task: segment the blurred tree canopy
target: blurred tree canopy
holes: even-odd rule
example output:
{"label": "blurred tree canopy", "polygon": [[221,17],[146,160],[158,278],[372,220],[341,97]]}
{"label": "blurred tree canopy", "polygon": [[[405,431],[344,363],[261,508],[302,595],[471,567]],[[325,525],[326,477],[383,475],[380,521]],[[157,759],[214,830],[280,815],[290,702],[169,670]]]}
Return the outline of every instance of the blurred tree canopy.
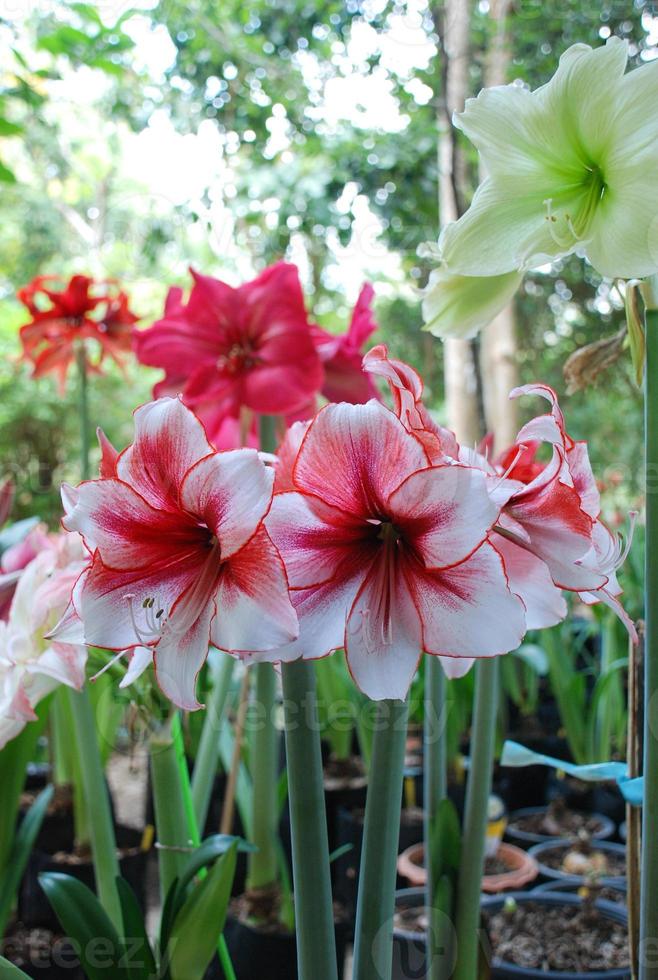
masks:
{"label": "blurred tree canopy", "polygon": [[[37,512],[53,523],[60,512],[56,489],[61,479],[76,479],[77,429],[73,386],[63,400],[47,378],[35,384],[18,362],[17,332],[24,315],[14,291],[36,274],[81,272],[120,278],[145,324],[159,315],[167,285],[188,283],[188,265],[237,281],[282,256],[299,263],[311,313],[331,329],[343,329],[362,279],[375,282],[381,339],[425,374],[431,406],[442,411],[442,356],[440,343],[420,331],[419,291],[429,271],[417,248],[437,235],[437,105],[441,97],[440,33],[442,6],[422,0],[251,0],[161,0],[154,6],[132,6],[125,0],[77,3],[44,2],[11,19],[0,19],[3,66],[0,83],[0,469],[12,471],[20,484],[16,516]],[[573,350],[621,328],[624,306],[615,285],[601,280],[574,256],[528,278],[516,301],[522,380],[544,380],[558,389],[574,436],[589,439],[595,466],[609,490],[609,507],[627,507],[641,491],[641,400],[626,356],[605,373],[597,386],[565,398],[562,366]],[[515,0],[506,24],[511,60],[510,76],[534,87],[548,80],[562,51],[572,43],[600,44],[612,34],[628,38],[634,63],[658,55],[658,21],[650,4],[631,0],[589,6],[577,0]],[[130,411],[147,397],[157,374],[130,363],[125,378],[115,369],[91,386],[94,418],[120,446],[130,438]],[[480,89],[493,27],[488,0],[472,4],[470,83],[472,95]],[[476,188],[475,153],[467,148],[468,186]]]}

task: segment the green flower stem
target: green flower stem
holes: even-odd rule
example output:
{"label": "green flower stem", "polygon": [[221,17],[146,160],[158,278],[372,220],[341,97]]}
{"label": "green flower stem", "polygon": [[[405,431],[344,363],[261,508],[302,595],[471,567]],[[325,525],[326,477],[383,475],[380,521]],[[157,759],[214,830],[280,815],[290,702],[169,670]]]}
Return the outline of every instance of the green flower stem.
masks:
{"label": "green flower stem", "polygon": [[193,844],[193,836],[190,831],[181,785],[181,774],[178,753],[174,739],[174,728],[179,722],[176,714],[150,737],[149,748],[157,837],[161,899],[165,898],[175,878],[179,877],[189,857],[189,852]]}
{"label": "green flower stem", "polygon": [[363,838],[356,919],[353,980],[390,980],[392,971],[392,922],[394,911],[394,899],[408,708],[407,702],[387,700],[379,702],[369,778]]}
{"label": "green flower stem", "polygon": [[123,931],[123,922],[116,881],[120,872],[109,795],[98,746],[95,721],[87,688],[76,692],[66,688],[73,725],[78,757],[80,781],[87,817],[98,897],[105,910],[119,932]]}
{"label": "green flower stem", "polygon": [[[424,762],[424,848],[426,875],[426,908],[434,909],[434,885],[436,874],[433,866],[431,849],[432,831],[439,805],[447,793],[447,768],[446,717],[445,713],[447,680],[438,656],[425,656]],[[445,980],[445,959],[437,948],[440,932],[438,924],[430,922],[427,933],[427,960],[429,967],[428,980]]]}
{"label": "green flower stem", "polygon": [[84,342],[80,342],[76,352],[76,360],[78,375],[80,442],[81,477],[83,481],[90,479],[90,446],[87,361]]}
{"label": "green flower stem", "polygon": [[[200,825],[197,821],[193,796],[185,754],[180,721],[180,715],[176,714],[172,722],[172,738],[177,762],[181,797],[186,819],[186,831],[189,835],[195,848],[201,844]],[[237,980],[223,933],[218,940],[218,954],[223,971],[225,980]],[[199,874],[203,878],[208,872],[204,868]],[[222,676],[225,672],[225,663],[222,663]],[[230,682],[230,671],[226,684],[227,689]]]}
{"label": "green flower stem", "polygon": [[315,667],[312,663],[299,660],[282,666],[282,675],[285,715],[285,734],[293,860],[293,870],[299,980],[337,980],[337,968],[322,761],[317,713]]}
{"label": "green flower stem", "polygon": [[455,925],[457,940],[457,961],[452,980],[473,980],[477,975],[481,884],[483,871],[488,814],[488,801],[491,787],[498,697],[499,667],[496,657],[480,659],[475,666],[476,675],[474,712],[471,738],[470,767],[467,787]]}
{"label": "green flower stem", "polygon": [[645,639],[645,654],[644,791],[642,853],[642,882],[640,928],[640,980],[656,980],[658,976],[658,963],[651,951],[658,940],[658,479],[658,309],[648,309],[646,317],[645,457],[646,479]]}
{"label": "green flower stem", "polygon": [[258,850],[249,853],[247,883],[248,889],[261,889],[276,885],[278,870],[277,851],[279,806],[278,801],[278,787],[279,737],[274,718],[276,703],[276,676],[272,664],[262,663],[249,668],[253,672],[255,679],[254,689],[255,699],[249,757],[253,783],[252,800],[252,841]]}
{"label": "green flower stem", "polygon": [[203,727],[193,773],[191,788],[196,826],[201,829],[205,826],[215,777],[219,759],[219,735],[235,662],[228,654],[219,653],[220,660],[214,672],[213,685],[207,706]]}

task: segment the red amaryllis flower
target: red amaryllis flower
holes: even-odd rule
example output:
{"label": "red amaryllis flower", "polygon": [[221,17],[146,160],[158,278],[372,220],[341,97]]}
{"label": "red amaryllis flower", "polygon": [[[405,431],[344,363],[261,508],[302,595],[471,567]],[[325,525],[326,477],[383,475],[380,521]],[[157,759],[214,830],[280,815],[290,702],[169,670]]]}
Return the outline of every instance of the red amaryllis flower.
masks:
{"label": "red amaryllis flower", "polygon": [[21,328],[20,333],[24,359],[33,365],[33,378],[54,372],[63,391],[68,370],[80,341],[95,340],[101,347],[96,363],[88,359],[88,367],[96,372],[106,353],[121,365],[121,354],[131,350],[132,327],[138,318],[129,310],[127,296],[111,281],[98,282],[84,275],[74,275],[63,288],[55,289],[56,285],[62,286],[62,281],[53,276],[38,276],[27,286],[18,291],[18,297],[29,310],[32,320]]}
{"label": "red amaryllis flower", "polygon": [[289,414],[306,405],[322,385],[323,371],[311,334],[296,266],[277,262],[254,280],[234,288],[219,280],[192,271],[194,282],[188,301],[184,304],[181,289],[170,289],[163,318],[148,329],[135,334],[135,352],[141,363],[165,369],[165,378],[154,388],[154,395],[182,393],[184,400],[202,420],[211,439],[215,438],[227,416],[238,417],[243,406],[261,414]]}
{"label": "red amaryllis flower", "polygon": [[367,282],[362,288],[354,308],[349,326],[345,334],[337,335],[331,334],[317,325],[312,326],[313,338],[324,367],[325,375],[321,393],[329,402],[337,402],[364,403],[370,399],[379,397],[377,390],[370,376],[364,372],[362,362],[364,353],[363,348],[370,337],[377,329],[371,306],[374,295],[373,287]]}
{"label": "red amaryllis flower", "polygon": [[457,669],[471,665],[467,658],[501,654],[518,646],[526,629],[523,604],[508,588],[502,559],[487,537],[500,512],[488,493],[486,476],[475,468],[459,465],[432,466],[427,451],[392,412],[373,400],[364,405],[334,404],[323,408],[309,425],[291,471],[294,490],[276,494],[266,526],[283,555],[300,624],[300,639],[277,653],[275,659],[319,658],[344,645],[349,668],[358,686],[372,699],[405,697],[422,651],[446,658],[458,658]]}
{"label": "red amaryllis flower", "polygon": [[78,582],[62,629],[68,629],[75,614],[82,620],[85,643],[113,650],[147,648],[153,651],[156,676],[163,691],[175,704],[192,711],[200,706],[195,697],[195,679],[207,655],[209,643],[232,652],[270,649],[296,638],[298,630],[283,563],[262,522],[271,505],[273,474],[251,448],[216,454],[209,444],[201,424],[179,399],[164,398],[139,408],[135,414],[135,442],[117,457],[106,439],[103,445],[102,478],[81,484],[77,489],[64,486],[65,528],[80,531],[93,558]]}

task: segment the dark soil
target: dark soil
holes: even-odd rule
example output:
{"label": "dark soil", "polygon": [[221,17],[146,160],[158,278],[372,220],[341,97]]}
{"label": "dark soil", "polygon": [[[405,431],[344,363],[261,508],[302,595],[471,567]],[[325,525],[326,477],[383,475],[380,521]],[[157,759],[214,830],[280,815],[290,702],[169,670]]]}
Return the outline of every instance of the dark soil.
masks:
{"label": "dark soil", "polygon": [[364,768],[359,757],[350,757],[341,759],[331,756],[324,765],[324,786],[326,791],[333,791],[348,788],[358,788],[366,785],[367,780]]}
{"label": "dark soil", "polygon": [[39,927],[27,928],[18,922],[0,944],[0,950],[3,956],[25,972],[42,969],[54,964],[63,968],[73,968],[79,965],[79,961],[71,945],[61,936],[48,929]]}
{"label": "dark soil", "polygon": [[511,828],[528,833],[532,833],[548,837],[575,838],[583,835],[592,836],[601,829],[601,822],[593,815],[568,808],[561,799],[551,804],[546,811],[521,817],[510,822]]}
{"label": "dark soil", "polygon": [[[64,851],[59,851],[52,854],[51,857],[52,861],[67,866],[77,866],[91,862],[92,858],[91,850],[88,844],[83,847],[78,847],[74,852]],[[117,848],[117,855],[120,860],[127,857],[132,857],[140,852],[140,847],[132,847],[128,848]]]}
{"label": "dark soil", "polygon": [[[73,787],[69,785],[55,785],[53,795],[48,807],[47,812],[47,816],[61,815],[65,815],[72,812],[73,808]],[[26,810],[30,808],[42,790],[38,789],[36,790],[27,790],[22,793],[20,799],[20,803],[21,809]]]}
{"label": "dark soil", "polygon": [[483,913],[494,956],[502,960],[524,968],[546,971],[590,973],[628,967],[629,963],[627,927],[607,919],[589,904],[578,908],[572,905],[553,906],[537,903],[525,903],[508,910],[502,910],[494,914]]}
{"label": "dark soil", "polygon": [[275,933],[286,934],[288,931],[280,921],[280,894],[278,889],[266,888],[262,889],[254,889],[232,899],[229,908],[229,913],[237,920],[252,927],[269,934]]}
{"label": "dark soil", "polygon": [[511,870],[510,865],[496,855],[485,858],[484,867],[484,876],[490,876],[508,873]]}
{"label": "dark soil", "polygon": [[597,849],[595,845],[591,846],[558,845],[554,848],[548,849],[539,856],[541,863],[552,869],[560,871],[568,875],[597,878],[604,877],[624,877],[626,873],[626,861],[624,855]]}

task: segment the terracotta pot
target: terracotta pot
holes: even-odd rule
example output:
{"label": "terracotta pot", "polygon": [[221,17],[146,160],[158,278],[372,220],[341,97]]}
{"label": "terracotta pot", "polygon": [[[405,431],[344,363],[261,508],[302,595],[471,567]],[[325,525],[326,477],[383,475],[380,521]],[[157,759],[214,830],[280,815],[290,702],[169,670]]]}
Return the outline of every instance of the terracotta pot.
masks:
{"label": "terracotta pot", "polygon": [[[489,893],[496,893],[509,890],[519,890],[534,880],[538,874],[538,865],[535,859],[525,851],[512,845],[501,843],[495,856],[507,864],[509,871],[493,875],[485,875],[482,880],[482,891]],[[397,865],[398,874],[409,882],[412,887],[424,886],[426,879],[424,864],[424,844],[417,844],[405,850],[399,855]]]}

